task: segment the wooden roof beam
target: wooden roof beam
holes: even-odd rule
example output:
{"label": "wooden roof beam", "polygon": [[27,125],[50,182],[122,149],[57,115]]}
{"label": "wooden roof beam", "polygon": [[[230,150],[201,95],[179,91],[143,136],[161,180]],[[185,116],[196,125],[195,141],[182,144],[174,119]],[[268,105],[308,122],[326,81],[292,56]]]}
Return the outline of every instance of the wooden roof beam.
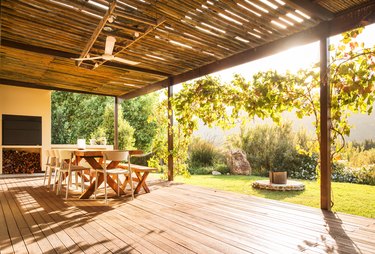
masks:
{"label": "wooden roof beam", "polygon": [[48,90],[52,90],[69,92],[78,93],[89,94],[105,96],[113,96],[113,95],[94,92],[93,90],[89,91],[74,90],[72,89],[61,88],[45,85],[35,84],[37,83],[26,82],[14,80],[12,80],[0,78],[0,85],[6,85],[20,87],[30,88]]}
{"label": "wooden roof beam", "polygon": [[133,13],[120,10],[116,10],[114,13],[115,16],[118,16],[126,19],[135,21],[141,23],[153,26],[156,26],[157,24],[157,20],[155,19],[150,18],[146,17],[142,17],[137,15]]}
{"label": "wooden roof beam", "polygon": [[193,79],[219,71],[242,64],[275,54],[292,47],[302,45],[316,41],[318,41],[323,35],[329,37],[355,28],[363,24],[364,20],[368,24],[375,23],[374,13],[375,11],[375,3],[365,4],[352,11],[339,16],[330,21],[320,23],[319,25],[308,30],[304,31],[298,33],[258,47],[250,49],[245,51],[189,71],[179,74],[149,85],[141,89],[135,90],[120,97],[123,99],[131,99],[169,86],[171,77],[173,85],[188,81]]}
{"label": "wooden roof beam", "polygon": [[295,9],[297,6],[299,10],[309,15],[309,14],[314,17],[317,17],[322,20],[327,21],[328,21],[334,18],[334,13],[333,13],[319,5],[309,0],[287,0],[286,3],[292,5]]}
{"label": "wooden roof beam", "polygon": [[[47,48],[36,46],[24,44],[3,39],[2,41],[1,39],[1,45],[7,47],[23,50],[35,53],[43,54],[48,55],[54,57],[69,58],[69,59],[78,57],[77,56],[77,55],[73,53],[66,52]],[[131,70],[145,73],[155,75],[167,77],[171,75],[171,74],[155,70],[148,69],[129,65],[123,64],[125,63],[111,62],[107,62],[103,65],[107,66],[114,67],[126,70]]]}
{"label": "wooden roof beam", "polygon": [[[104,16],[97,26],[89,40],[86,45],[79,58],[85,58],[91,49],[108,20],[111,16],[116,6],[116,1],[114,0],[109,4],[109,8]],[[79,66],[81,65],[82,61],[76,61],[76,65]]]}
{"label": "wooden roof beam", "polygon": [[[126,42],[126,44],[119,47],[122,48],[118,51],[113,53],[114,56],[116,56],[124,51],[136,42],[138,41],[154,30],[156,28],[166,21],[164,17],[160,17],[156,22],[156,25],[152,26],[150,25],[145,32],[138,37],[132,41]],[[105,63],[109,61],[105,60],[97,64],[96,68]]]}

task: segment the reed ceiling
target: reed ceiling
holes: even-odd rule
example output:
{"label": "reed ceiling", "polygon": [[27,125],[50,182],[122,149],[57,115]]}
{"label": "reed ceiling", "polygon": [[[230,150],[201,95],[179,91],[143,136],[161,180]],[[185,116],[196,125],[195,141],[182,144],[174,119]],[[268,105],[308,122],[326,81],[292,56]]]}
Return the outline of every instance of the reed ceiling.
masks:
{"label": "reed ceiling", "polygon": [[[1,61],[0,84],[92,93],[130,98],[215,71],[267,55],[292,45],[318,39],[321,33],[330,35],[356,26],[362,22],[374,22],[374,1],[368,0],[314,0],[229,0],[225,1],[209,0],[193,0],[187,1],[163,0],[1,0]],[[116,39],[110,55],[121,59],[92,59],[109,53],[105,51],[108,37]],[[77,61],[72,58],[91,58],[83,61]],[[288,44],[293,38],[293,43]]]}

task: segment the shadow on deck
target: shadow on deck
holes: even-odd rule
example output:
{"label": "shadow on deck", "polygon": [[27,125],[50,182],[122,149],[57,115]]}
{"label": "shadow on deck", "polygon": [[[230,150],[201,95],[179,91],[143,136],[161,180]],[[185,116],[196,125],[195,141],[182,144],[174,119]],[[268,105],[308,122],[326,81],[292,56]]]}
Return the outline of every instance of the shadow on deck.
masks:
{"label": "shadow on deck", "polygon": [[77,193],[70,200],[64,200],[42,186],[43,177],[21,178],[0,178],[0,245],[1,253],[63,253],[67,252],[80,253],[84,252],[93,253],[292,253],[296,252],[311,253],[375,253],[375,220],[351,215],[329,213],[313,208],[254,197],[209,189],[161,181],[150,182],[151,193],[138,195],[133,201],[128,197],[112,198],[106,206],[103,200],[76,200]]}

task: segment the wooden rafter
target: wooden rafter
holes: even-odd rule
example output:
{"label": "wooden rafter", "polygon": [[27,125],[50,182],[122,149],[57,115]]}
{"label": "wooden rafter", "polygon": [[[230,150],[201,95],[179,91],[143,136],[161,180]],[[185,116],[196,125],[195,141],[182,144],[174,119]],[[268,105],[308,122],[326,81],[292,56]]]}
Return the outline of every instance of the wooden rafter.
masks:
{"label": "wooden rafter", "polygon": [[[76,54],[71,53],[52,49],[19,43],[6,40],[1,40],[1,45],[4,46],[8,47],[27,51],[37,53],[43,54],[55,57],[69,58],[69,59],[77,57],[76,56]],[[135,66],[127,65],[123,63],[112,62],[108,62],[103,65],[121,69],[128,70],[138,71],[139,72],[167,77],[171,75],[172,74],[162,72],[160,71],[143,68]]]}
{"label": "wooden rafter", "polygon": [[158,22],[151,18],[146,17],[142,17],[129,12],[118,10],[116,10],[115,13],[116,16],[119,16],[123,18],[131,20],[142,23],[152,26],[156,26]]}
{"label": "wooden rafter", "polygon": [[[306,31],[301,32],[255,48],[250,49],[234,55],[183,73],[173,76],[173,85],[188,81],[212,73],[264,57],[280,52],[294,46],[303,45],[321,39],[322,34],[329,37],[354,28],[361,24],[364,17],[374,14],[375,4],[372,4],[366,4],[363,8],[359,8],[350,12],[337,17],[328,22],[324,22],[317,26]],[[144,87],[142,89],[133,91],[122,96],[123,99],[129,99],[161,89],[169,86],[169,77],[163,80]],[[374,23],[375,19],[370,18],[366,18],[366,22]]]}
{"label": "wooden rafter", "polygon": [[[109,8],[106,13],[102,19],[99,23],[83,50],[79,58],[85,58],[90,51],[92,47],[97,39],[102,30],[106,24],[108,20],[111,16],[116,6],[116,0],[114,0],[109,4]],[[81,65],[82,61],[76,61],[76,65],[79,66]]]}
{"label": "wooden rafter", "polygon": [[[154,25],[149,25],[145,32],[133,40],[126,43],[125,45],[119,47],[121,48],[121,49],[113,54],[115,56],[123,52],[128,48],[141,39],[151,32],[166,21],[164,17],[160,17],[162,18],[157,19]],[[104,61],[98,62],[95,67],[96,68],[107,62],[105,59]]]}
{"label": "wooden rafter", "polygon": [[[151,0],[144,1],[134,0],[63,0],[59,1],[39,0],[2,0],[1,5],[1,44],[1,59],[4,68],[0,71],[0,78],[53,86],[76,90],[98,89],[98,93],[109,93],[115,96],[133,97],[168,86],[168,77],[172,77],[175,84],[275,53],[292,46],[318,40],[321,27],[328,26],[330,35],[348,30],[359,24],[369,24],[374,22],[375,4],[370,0],[331,1],[299,0],[270,1],[278,6],[275,8],[261,1],[257,1],[258,8],[243,0],[203,2],[199,0],[182,1],[178,0],[159,1]],[[85,69],[74,68],[73,62],[66,58],[77,58],[86,46],[89,55],[102,56],[106,36],[114,36],[117,40],[113,53],[140,64],[134,65],[113,61],[105,62],[102,68],[92,72],[95,63],[99,64],[102,60],[83,61],[80,66]],[[300,9],[312,18],[296,13],[300,20],[294,21],[288,14]],[[111,11],[108,6],[117,4],[112,11],[113,23],[102,21]],[[165,17],[165,21],[162,25],[158,17]],[[132,87],[125,87],[125,83],[130,83]],[[277,21],[281,26],[276,25],[271,21]],[[100,35],[94,38],[101,29]],[[146,31],[148,36],[142,36]],[[126,48],[122,53],[117,52]]]}
{"label": "wooden rafter", "polygon": [[298,6],[299,8],[300,9],[308,14],[310,14],[315,17],[317,17],[325,21],[326,21],[330,20],[334,18],[334,14],[328,10],[313,2],[308,0],[288,0],[286,1],[292,5]]}
{"label": "wooden rafter", "polygon": [[6,85],[20,87],[31,88],[47,90],[55,90],[69,92],[77,93],[90,94],[96,95],[111,96],[110,94],[106,94],[98,92],[96,92],[93,90],[88,91],[84,91],[80,89],[75,90],[73,89],[59,88],[49,85],[43,85],[30,82],[26,82],[1,78],[0,79],[0,85]]}

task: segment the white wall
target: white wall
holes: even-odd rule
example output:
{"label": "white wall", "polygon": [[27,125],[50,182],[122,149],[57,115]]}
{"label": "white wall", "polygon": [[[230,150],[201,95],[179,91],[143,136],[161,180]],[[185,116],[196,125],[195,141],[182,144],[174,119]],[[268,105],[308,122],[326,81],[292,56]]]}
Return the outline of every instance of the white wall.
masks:
{"label": "white wall", "polygon": [[[38,116],[42,116],[42,151],[50,149],[51,143],[51,91],[38,89],[34,89],[10,86],[0,85],[0,126],[2,125],[2,115],[5,114],[21,115]],[[0,175],[2,170],[2,149],[0,149],[0,170]],[[0,148],[2,143],[2,128],[0,127]],[[42,161],[44,165],[45,159],[42,152]]]}

